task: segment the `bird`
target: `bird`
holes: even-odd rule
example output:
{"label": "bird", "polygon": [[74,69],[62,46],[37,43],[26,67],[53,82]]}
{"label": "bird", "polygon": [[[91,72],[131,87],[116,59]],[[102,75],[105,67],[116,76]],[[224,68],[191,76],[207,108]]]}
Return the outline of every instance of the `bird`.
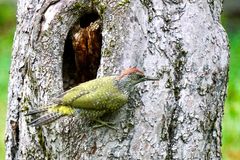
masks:
{"label": "bird", "polygon": [[87,118],[98,122],[103,125],[110,126],[100,119],[104,114],[108,113],[112,113],[127,104],[130,94],[132,94],[133,89],[136,84],[146,81],[155,81],[159,79],[155,78],[151,78],[144,75],[144,73],[135,67],[130,67],[123,70],[120,75],[114,76],[107,76],[94,79],[80,84],[64,92],[58,96],[53,100],[53,104],[45,107],[41,107],[36,109],[29,110],[26,116],[37,114],[44,112],[46,113],[35,119],[28,124],[31,126],[41,126],[52,122],[64,116],[78,116],[83,118]]}

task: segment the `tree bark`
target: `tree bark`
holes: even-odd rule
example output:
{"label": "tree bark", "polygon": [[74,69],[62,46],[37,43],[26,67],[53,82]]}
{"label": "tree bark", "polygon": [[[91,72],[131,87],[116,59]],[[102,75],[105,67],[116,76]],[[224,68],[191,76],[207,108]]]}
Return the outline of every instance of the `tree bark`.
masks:
{"label": "tree bark", "polygon": [[[146,0],[132,1],[124,0],[120,1],[108,0],[40,0],[18,0],[17,25],[14,41],[9,87],[9,97],[6,136],[6,159],[221,159],[221,124],[223,113],[223,107],[226,93],[229,53],[228,43],[226,34],[220,23],[220,14],[222,10],[222,0],[211,1],[177,0]],[[66,41],[72,28],[84,15],[91,13],[97,13],[102,24],[101,60],[97,76],[119,74],[121,70],[130,66],[136,66],[150,76],[157,76],[161,79],[156,82],[148,82],[138,85],[131,96],[129,103],[117,112],[104,118],[115,123],[119,131],[103,128],[93,129],[92,124],[76,117],[65,117],[49,125],[41,127],[31,127],[26,124],[34,117],[26,117],[23,110],[44,106],[52,102],[53,98],[64,91],[64,85],[74,77],[63,78],[71,72],[71,67],[66,67],[68,63]]]}

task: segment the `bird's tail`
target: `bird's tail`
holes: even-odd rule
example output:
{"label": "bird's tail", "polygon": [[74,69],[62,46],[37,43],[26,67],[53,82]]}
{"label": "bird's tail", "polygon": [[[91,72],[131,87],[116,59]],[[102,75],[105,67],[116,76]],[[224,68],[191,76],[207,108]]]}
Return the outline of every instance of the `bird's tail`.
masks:
{"label": "bird's tail", "polygon": [[46,106],[48,107],[43,107],[31,110],[30,110],[24,115],[27,116],[36,114],[47,111],[48,109],[49,108],[54,106]]}
{"label": "bird's tail", "polygon": [[71,107],[59,105],[51,105],[46,107],[34,110],[29,111],[26,115],[28,116],[29,115],[37,114],[42,112],[46,112],[47,113],[34,120],[29,123],[28,125],[35,126],[39,126],[44,125],[50,123],[63,116],[72,115],[74,114],[74,109],[71,108]]}
{"label": "bird's tail", "polygon": [[29,123],[28,124],[28,125],[35,126],[39,126],[47,124],[54,121],[55,120],[61,117],[62,116],[64,115],[57,113],[50,113],[45,115],[44,115],[34,120]]}

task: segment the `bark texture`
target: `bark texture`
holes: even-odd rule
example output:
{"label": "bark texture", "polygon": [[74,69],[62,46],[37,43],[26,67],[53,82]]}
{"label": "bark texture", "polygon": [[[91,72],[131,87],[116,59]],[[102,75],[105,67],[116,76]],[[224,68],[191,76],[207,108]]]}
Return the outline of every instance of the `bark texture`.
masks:
{"label": "bark texture", "polygon": [[[222,0],[204,0],[200,1],[190,0],[118,0],[29,0],[18,0],[17,23],[13,49],[9,88],[9,99],[6,135],[6,159],[221,159],[221,124],[223,113],[223,108],[226,91],[229,54],[227,38],[226,34],[220,23],[220,14],[222,10]],[[36,128],[26,125],[32,117],[25,117],[21,110],[43,106],[52,103],[52,98],[63,92],[64,84],[63,74],[64,52],[64,47],[68,33],[73,25],[86,13],[94,11],[98,13],[102,23],[102,45],[100,66],[98,70],[98,76],[117,74],[123,69],[130,66],[136,66],[144,71],[146,75],[160,77],[159,81],[141,83],[131,96],[129,104],[117,112],[105,118],[109,121],[114,121],[119,130],[117,131],[106,128],[93,129],[92,125],[76,117],[63,118],[47,126]]]}

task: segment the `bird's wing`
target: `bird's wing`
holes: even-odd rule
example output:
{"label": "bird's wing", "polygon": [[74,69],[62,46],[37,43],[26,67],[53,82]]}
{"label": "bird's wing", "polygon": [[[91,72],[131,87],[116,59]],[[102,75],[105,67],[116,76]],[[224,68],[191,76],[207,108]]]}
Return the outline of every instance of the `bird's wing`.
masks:
{"label": "bird's wing", "polygon": [[114,82],[109,82],[108,84],[100,85],[97,89],[93,91],[83,95],[76,98],[72,101],[71,106],[75,108],[87,109],[94,110],[115,110],[119,108],[125,104],[126,102],[127,104],[127,96],[120,91],[119,91],[117,87],[112,84],[110,84]]}
{"label": "bird's wing", "polygon": [[55,103],[68,106],[72,106],[73,103],[80,99],[81,100],[85,102],[86,101],[94,101],[91,99],[86,98],[87,100],[83,100],[85,99],[85,97],[89,97],[89,95],[94,97],[95,93],[96,92],[100,90],[112,82],[113,77],[103,77],[101,78],[100,78],[85,82],[86,83],[81,83],[81,84],[63,93],[57,97],[54,101]]}
{"label": "bird's wing", "polygon": [[64,92],[54,99],[54,102],[58,104],[67,105],[72,105],[70,104],[78,98],[85,95],[91,93],[89,92],[93,92],[98,88],[95,88],[87,89],[81,86],[81,85],[70,89],[70,90]]}

